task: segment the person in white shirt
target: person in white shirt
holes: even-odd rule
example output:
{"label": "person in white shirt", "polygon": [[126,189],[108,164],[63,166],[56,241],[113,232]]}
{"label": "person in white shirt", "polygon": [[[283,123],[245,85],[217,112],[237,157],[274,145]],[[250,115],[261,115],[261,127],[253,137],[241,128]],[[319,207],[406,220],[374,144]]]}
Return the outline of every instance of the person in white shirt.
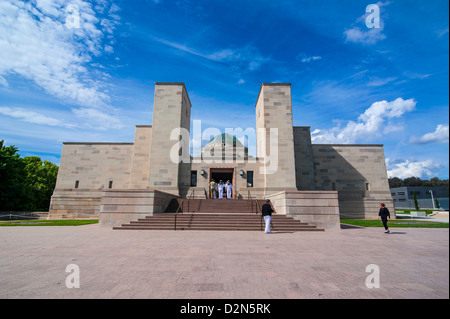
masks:
{"label": "person in white shirt", "polygon": [[272,212],[274,212],[270,204],[270,200],[266,200],[266,202],[262,207],[262,215],[265,221],[265,233],[271,233],[271,225],[270,227],[271,222],[271,218]]}
{"label": "person in white shirt", "polygon": [[227,195],[227,199],[231,199],[232,197],[232,185],[229,180],[228,182],[227,180],[226,189]]}
{"label": "person in white shirt", "polygon": [[223,194],[225,185],[224,185],[222,180],[220,180],[218,186],[219,195],[219,199],[223,199]]}

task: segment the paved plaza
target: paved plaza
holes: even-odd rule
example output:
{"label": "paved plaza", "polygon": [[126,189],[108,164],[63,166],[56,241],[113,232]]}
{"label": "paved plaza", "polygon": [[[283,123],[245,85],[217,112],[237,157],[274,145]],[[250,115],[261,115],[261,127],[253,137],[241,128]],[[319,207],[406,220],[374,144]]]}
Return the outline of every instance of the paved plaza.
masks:
{"label": "paved plaza", "polygon": [[[321,232],[292,232],[265,234],[260,232],[218,231],[117,231],[94,224],[85,226],[49,227],[0,227],[0,298],[135,298],[256,299],[279,298],[284,299],[317,298],[449,298],[449,229],[393,228],[391,234],[385,235],[382,228],[361,228],[351,227]],[[80,288],[66,288],[66,278],[74,273],[66,272],[66,267],[73,264],[79,267]],[[366,272],[367,265],[376,265],[379,270],[379,288],[367,288],[366,278],[375,274],[372,270]]]}

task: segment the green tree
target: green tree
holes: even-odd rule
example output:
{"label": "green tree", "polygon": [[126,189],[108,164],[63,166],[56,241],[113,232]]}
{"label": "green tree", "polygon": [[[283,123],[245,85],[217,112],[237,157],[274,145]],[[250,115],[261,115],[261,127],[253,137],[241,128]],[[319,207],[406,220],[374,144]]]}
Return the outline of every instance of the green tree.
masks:
{"label": "green tree", "polygon": [[55,187],[58,170],[58,166],[48,161],[42,161],[38,156],[31,156],[22,158],[22,162],[25,164],[24,168],[26,172],[26,183],[29,196],[30,205],[30,209],[35,210],[48,210],[51,196]]}
{"label": "green tree", "polygon": [[23,200],[27,197],[26,177],[26,173],[24,169],[24,163],[22,162],[18,153],[18,148],[13,145],[5,147],[3,139],[0,142],[0,211],[21,210],[28,210],[28,202]]}
{"label": "green tree", "polygon": [[429,182],[429,186],[443,186],[443,184],[441,180],[437,177],[432,177],[434,178],[431,178]]}
{"label": "green tree", "polygon": [[419,209],[418,201],[417,200],[416,193],[414,190],[413,194],[413,198],[416,211],[420,210]]}
{"label": "green tree", "polygon": [[404,186],[403,180],[401,180],[401,179],[397,177],[393,177],[388,180],[389,182],[389,187],[392,188],[400,187]]}
{"label": "green tree", "polygon": [[44,211],[48,210],[51,196],[55,187],[58,170],[58,166],[48,161],[42,161],[39,157],[35,156],[20,158],[17,146],[5,146],[3,139],[0,143],[0,211],[22,211],[39,210]]}
{"label": "green tree", "polygon": [[434,177],[429,180],[421,180],[420,178],[416,177],[412,177],[406,178],[403,180],[397,177],[391,177],[393,178],[389,178],[389,184],[390,188],[393,188],[407,186],[424,186],[428,187],[439,186],[443,186],[447,188],[447,193],[449,190],[449,180],[441,180],[437,177]]}
{"label": "green tree", "polygon": [[436,199],[435,197],[435,205],[437,209],[440,209],[440,204],[437,197]]}
{"label": "green tree", "polygon": [[418,177],[411,177],[404,179],[405,186],[422,186],[424,185],[424,181],[423,181]]}

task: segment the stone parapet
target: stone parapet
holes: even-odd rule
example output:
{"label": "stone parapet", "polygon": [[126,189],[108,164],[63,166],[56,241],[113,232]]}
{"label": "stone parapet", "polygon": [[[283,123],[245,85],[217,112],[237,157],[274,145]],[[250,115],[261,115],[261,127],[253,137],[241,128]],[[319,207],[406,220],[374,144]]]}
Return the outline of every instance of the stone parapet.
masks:
{"label": "stone parapet", "polygon": [[100,212],[100,225],[103,226],[113,227],[117,225],[141,218],[145,218],[145,216],[151,216],[155,213],[161,213],[165,211],[171,200],[179,196],[155,190],[134,190],[124,189],[122,190],[104,190],[101,195]]}
{"label": "stone parapet", "polygon": [[379,205],[382,201],[389,210],[392,219],[396,218],[395,211],[392,198],[389,192],[381,191],[338,191],[339,195],[339,202],[341,218],[350,219],[377,219],[380,207]]}
{"label": "stone parapet", "polygon": [[331,228],[339,228],[340,226],[339,206],[338,195],[336,191],[284,191],[271,194],[266,198],[270,199],[275,209],[277,214],[286,215],[298,220],[307,222],[320,228],[328,229]]}
{"label": "stone parapet", "polygon": [[55,191],[51,198],[49,213],[49,218],[74,218],[99,217],[99,212],[101,197],[101,190],[75,189],[71,189],[67,190],[55,190]]}

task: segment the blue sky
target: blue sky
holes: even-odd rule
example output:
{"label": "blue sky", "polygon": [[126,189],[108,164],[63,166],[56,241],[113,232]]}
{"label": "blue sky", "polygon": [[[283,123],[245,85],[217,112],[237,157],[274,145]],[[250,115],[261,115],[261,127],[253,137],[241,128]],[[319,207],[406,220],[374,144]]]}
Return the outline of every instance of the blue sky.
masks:
{"label": "blue sky", "polygon": [[[157,0],[127,1],[41,0],[25,1],[1,0],[0,5],[0,138],[18,147],[22,156],[37,155],[58,164],[63,141],[96,142],[133,142],[135,125],[152,124],[152,107],[155,82],[185,82],[193,106],[191,120],[202,120],[202,128],[215,127],[221,129],[255,127],[255,103],[262,82],[291,82],[294,126],[310,126],[314,143],[383,144],[389,176],[430,178],[436,176],[446,180],[449,176],[449,35],[448,0],[414,1],[398,0],[375,2],[350,0],[290,1],[241,0],[237,1]],[[375,3],[380,10],[380,28],[368,28],[366,7]]]}

